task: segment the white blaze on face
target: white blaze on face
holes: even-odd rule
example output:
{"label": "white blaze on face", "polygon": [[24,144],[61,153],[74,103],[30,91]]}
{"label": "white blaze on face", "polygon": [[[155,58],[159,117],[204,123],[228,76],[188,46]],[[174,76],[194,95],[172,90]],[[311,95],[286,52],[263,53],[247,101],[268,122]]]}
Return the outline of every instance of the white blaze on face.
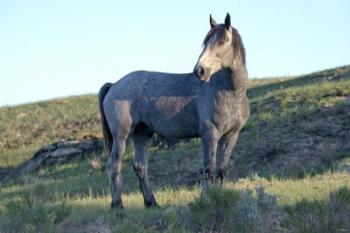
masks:
{"label": "white blaze on face", "polygon": [[231,28],[228,30],[226,30],[226,36],[227,40],[223,43],[225,44],[220,44],[216,43],[218,34],[213,34],[207,43],[198,61],[198,65],[208,69],[209,73],[208,80],[205,80],[206,82],[209,81],[211,75],[215,73],[224,67],[227,67],[227,64],[225,64],[225,58],[232,50],[230,49],[232,42],[232,32],[231,34],[232,29]]}

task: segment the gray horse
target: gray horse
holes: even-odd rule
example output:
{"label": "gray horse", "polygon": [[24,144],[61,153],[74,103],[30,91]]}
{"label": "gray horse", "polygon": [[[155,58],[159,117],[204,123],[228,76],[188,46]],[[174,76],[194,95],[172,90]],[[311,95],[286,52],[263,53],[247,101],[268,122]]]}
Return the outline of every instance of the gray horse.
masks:
{"label": "gray horse", "polygon": [[223,182],[230,156],[235,145],[240,131],[249,117],[249,104],[246,94],[247,71],[245,64],[245,50],[240,36],[237,30],[231,26],[230,17],[228,13],[223,24],[217,24],[210,15],[210,30],[204,39],[203,50],[192,73],[181,74],[141,71],[132,72],[113,84],[107,83],[100,89],[99,100],[105,146],[109,153],[109,173],[112,197],[111,207],[123,208],[121,196],[121,166],[127,138],[131,137],[135,146],[135,158],[133,167],[138,179],[146,207],[158,206],[149,184],[148,173],[148,150],[152,136],[155,133],[166,138],[187,138],[202,137],[204,166],[206,184],[217,182]]}

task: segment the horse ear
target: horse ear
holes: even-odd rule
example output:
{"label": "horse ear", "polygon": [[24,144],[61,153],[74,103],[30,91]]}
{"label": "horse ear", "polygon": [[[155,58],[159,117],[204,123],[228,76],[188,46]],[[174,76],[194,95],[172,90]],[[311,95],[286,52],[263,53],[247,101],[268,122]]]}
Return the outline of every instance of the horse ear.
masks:
{"label": "horse ear", "polygon": [[225,19],[225,25],[228,30],[231,26],[230,14],[228,12]]}
{"label": "horse ear", "polygon": [[211,28],[212,28],[218,24],[216,22],[212,17],[210,13],[210,24]]}

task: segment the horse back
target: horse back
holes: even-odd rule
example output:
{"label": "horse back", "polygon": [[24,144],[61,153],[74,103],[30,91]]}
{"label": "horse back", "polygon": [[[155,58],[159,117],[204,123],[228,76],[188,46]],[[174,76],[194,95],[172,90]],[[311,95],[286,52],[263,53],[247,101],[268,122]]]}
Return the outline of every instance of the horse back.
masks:
{"label": "horse back", "polygon": [[114,121],[122,125],[127,117],[132,123],[131,127],[135,127],[139,124],[142,123],[155,132],[165,137],[173,138],[194,137],[198,136],[198,116],[196,107],[197,93],[201,83],[196,79],[192,73],[184,74],[175,74],[155,72],[139,71],[128,74],[114,84],[113,84],[105,98],[105,102],[106,108],[112,108],[110,119],[115,117]]}

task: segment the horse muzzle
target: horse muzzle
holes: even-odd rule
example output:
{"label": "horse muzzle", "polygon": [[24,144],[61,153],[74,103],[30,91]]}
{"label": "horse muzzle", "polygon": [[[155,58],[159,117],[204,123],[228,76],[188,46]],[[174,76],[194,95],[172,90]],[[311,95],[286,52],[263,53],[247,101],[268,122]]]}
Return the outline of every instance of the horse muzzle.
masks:
{"label": "horse muzzle", "polygon": [[209,82],[210,76],[210,71],[209,69],[202,66],[196,66],[193,71],[197,78],[202,82]]}

